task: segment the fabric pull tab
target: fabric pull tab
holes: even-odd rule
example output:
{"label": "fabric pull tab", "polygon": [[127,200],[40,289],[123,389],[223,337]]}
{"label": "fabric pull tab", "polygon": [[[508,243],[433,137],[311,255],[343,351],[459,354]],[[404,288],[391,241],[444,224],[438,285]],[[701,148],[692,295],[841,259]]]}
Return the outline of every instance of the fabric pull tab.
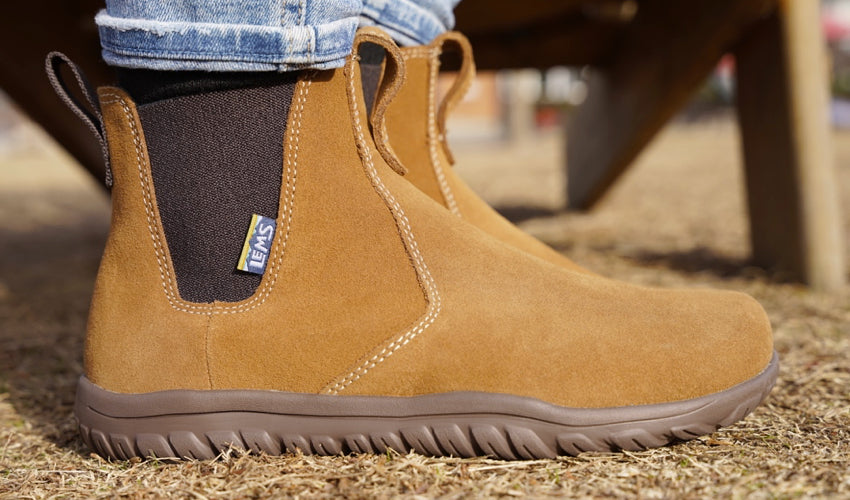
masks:
{"label": "fabric pull tab", "polygon": [[260,275],[264,274],[267,264],[276,230],[276,220],[262,215],[253,214],[249,228],[246,235],[241,254],[238,261],[237,269],[246,272]]}
{"label": "fabric pull tab", "polygon": [[[109,161],[108,149],[100,111],[99,100],[95,91],[86,78],[81,69],[64,54],[55,51],[49,53],[46,58],[45,69],[49,80],[54,90],[58,96],[87,127],[94,135],[100,144],[105,164],[106,176],[105,180],[107,187],[112,188],[113,179]],[[67,84],[62,76],[61,68],[66,65],[73,74],[77,86],[86,102],[81,102],[72,95]]]}

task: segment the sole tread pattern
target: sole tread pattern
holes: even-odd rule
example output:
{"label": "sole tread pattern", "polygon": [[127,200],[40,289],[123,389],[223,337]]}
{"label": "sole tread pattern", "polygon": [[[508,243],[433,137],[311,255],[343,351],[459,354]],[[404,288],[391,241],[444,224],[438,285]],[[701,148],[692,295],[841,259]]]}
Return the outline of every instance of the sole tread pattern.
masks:
{"label": "sole tread pattern", "polygon": [[[184,430],[163,435],[147,433],[130,436],[122,434],[109,434],[80,425],[79,429],[84,442],[100,455],[109,458],[125,460],[135,457],[152,457],[160,459],[212,459],[230,447],[272,455],[301,452],[306,454],[331,455],[369,453],[383,453],[390,449],[401,453],[416,452],[424,455],[468,457],[489,456],[506,460],[555,458],[560,455],[575,455],[590,451],[636,451],[688,440],[713,432],[716,426],[694,425],[672,428],[662,435],[640,428],[629,429],[609,434],[605,440],[574,432],[557,433],[552,447],[534,429],[513,425],[499,426],[487,424],[472,424],[467,426],[454,425],[410,427],[393,432],[384,431],[350,434],[337,438],[327,435],[275,435],[264,430],[250,429],[213,431],[200,433]],[[748,413],[748,407],[741,412],[738,408],[723,421],[737,421]]]}
{"label": "sole tread pattern", "polygon": [[643,417],[601,422],[552,422],[529,416],[488,413],[431,414],[401,419],[375,417],[313,416],[248,412],[218,414],[214,412],[179,416],[110,417],[78,401],[77,412],[82,440],[94,451],[107,458],[125,460],[135,457],[154,457],[160,459],[212,459],[231,447],[272,455],[295,453],[334,455],[354,453],[415,452],[426,455],[463,457],[488,456],[509,460],[554,458],[559,455],[575,455],[591,451],[635,451],[687,440],[710,433],[745,417],[770,393],[778,367],[773,363],[751,388],[747,387],[731,400],[727,395],[717,397],[678,413],[642,413]]}

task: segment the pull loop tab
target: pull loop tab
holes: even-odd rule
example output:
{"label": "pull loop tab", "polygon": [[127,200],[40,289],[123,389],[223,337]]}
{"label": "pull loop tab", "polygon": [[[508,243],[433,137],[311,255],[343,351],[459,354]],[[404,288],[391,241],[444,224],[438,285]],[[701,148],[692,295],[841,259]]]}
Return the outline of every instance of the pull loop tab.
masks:
{"label": "pull loop tab", "polygon": [[370,117],[376,147],[386,163],[400,175],[405,175],[408,171],[401,163],[390,144],[386,124],[386,111],[390,103],[403,85],[405,78],[405,66],[400,50],[388,34],[382,30],[372,27],[359,28],[355,36],[352,52],[356,61],[360,45],[367,43],[378,45],[386,51],[384,70],[378,90],[375,97],[374,110]]}
{"label": "pull loop tab", "polygon": [[[94,135],[100,144],[105,164],[105,180],[107,187],[112,188],[113,181],[104,129],[97,95],[80,68],[65,55],[55,51],[49,53],[46,58],[45,65],[47,76],[56,94],[87,127]],[[86,102],[81,102],[72,95],[67,84],[62,76],[61,68],[66,65],[73,74],[77,86]]]}
{"label": "pull loop tab", "polygon": [[469,89],[476,75],[476,69],[473,57],[471,44],[465,36],[459,32],[451,31],[440,35],[431,43],[440,48],[441,53],[447,49],[457,51],[461,57],[461,66],[457,77],[439,106],[437,114],[437,131],[444,151],[449,162],[454,165],[454,158],[448,146],[447,138],[446,123],[448,113],[458,105]]}

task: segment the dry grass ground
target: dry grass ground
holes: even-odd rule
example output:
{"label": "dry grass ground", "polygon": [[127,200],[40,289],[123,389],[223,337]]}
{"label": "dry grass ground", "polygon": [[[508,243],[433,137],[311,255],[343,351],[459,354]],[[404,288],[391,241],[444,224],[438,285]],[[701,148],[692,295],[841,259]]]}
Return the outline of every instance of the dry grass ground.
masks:
{"label": "dry grass ground", "polygon": [[[445,459],[395,455],[326,457],[255,457],[233,452],[214,462],[161,463],[154,461],[109,463],[89,454],[75,432],[72,407],[75,380],[81,372],[81,344],[90,292],[109,217],[106,196],[52,145],[26,132],[21,145],[0,154],[0,497],[16,498],[169,496],[187,498],[253,497],[270,495],[308,497],[433,497],[528,496],[753,497],[757,498],[850,497],[850,292],[820,295],[749,267],[736,132],[730,120],[722,118],[668,129],[596,211],[581,215],[560,213],[562,178],[556,161],[561,148],[557,137],[548,136],[522,146],[466,145],[458,149],[459,169],[484,196],[542,239],[604,275],[651,285],[696,287],[709,286],[742,290],[756,296],[770,313],[782,362],[780,381],[765,404],[737,425],[689,443],[640,453],[600,454],[527,462]],[[850,208],[850,133],[836,135],[845,208]]]}

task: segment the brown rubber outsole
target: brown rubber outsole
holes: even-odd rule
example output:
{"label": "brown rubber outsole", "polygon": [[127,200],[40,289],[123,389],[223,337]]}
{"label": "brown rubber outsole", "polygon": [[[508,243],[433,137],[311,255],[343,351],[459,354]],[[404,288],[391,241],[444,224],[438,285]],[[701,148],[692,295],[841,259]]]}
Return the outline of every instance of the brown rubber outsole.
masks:
{"label": "brown rubber outsole", "polygon": [[180,390],[141,394],[119,394],[100,388],[81,376],[78,387],[75,410],[82,436],[87,445],[103,457],[123,460],[138,457],[211,459],[230,446],[274,455],[297,451],[326,455],[394,450],[404,453],[412,450],[425,455],[466,457],[489,456],[505,459],[537,459],[595,451],[641,450],[699,437],[744,418],[765,398],[774,385],[778,371],[777,354],[758,376],[721,392],[689,400],[652,405],[595,409],[558,407],[535,399],[501,394],[459,392],[408,397],[334,396],[251,390]]}

